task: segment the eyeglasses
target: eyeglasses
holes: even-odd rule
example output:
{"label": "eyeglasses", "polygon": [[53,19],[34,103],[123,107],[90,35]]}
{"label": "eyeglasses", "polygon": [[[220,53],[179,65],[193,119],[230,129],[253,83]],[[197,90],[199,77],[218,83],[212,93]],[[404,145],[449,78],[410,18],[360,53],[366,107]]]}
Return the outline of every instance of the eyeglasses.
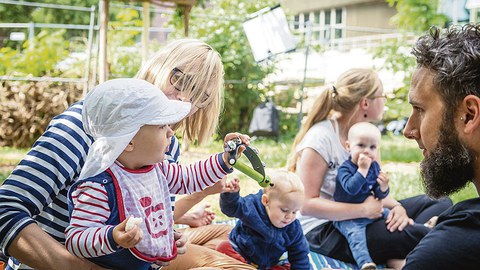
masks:
{"label": "eyeglasses", "polygon": [[176,90],[181,92],[183,87],[179,88],[179,86],[183,86],[180,82],[180,81],[185,74],[184,73],[184,72],[176,67],[175,66],[172,71],[169,79],[170,83]]}
{"label": "eyeglasses", "polygon": [[[188,81],[189,80],[189,76],[185,74],[182,70],[176,67],[174,68],[173,68],[169,79],[170,83],[177,91],[182,92],[183,92],[184,88],[184,80]],[[203,109],[210,103],[206,101],[209,99],[210,95],[206,93],[205,92],[201,102],[200,103],[196,103],[192,102],[192,98],[189,100],[192,105],[197,107],[199,109]],[[194,85],[191,90],[194,91],[195,87]]]}
{"label": "eyeglasses", "polygon": [[381,94],[383,95],[375,95],[367,98],[371,99],[382,98],[387,99],[387,98],[386,94]]}
{"label": "eyeglasses", "polygon": [[210,102],[207,102],[208,98],[209,100],[210,95],[206,93],[205,92],[201,102],[199,103],[194,104],[193,102],[191,103],[199,109],[203,109],[204,108],[208,105],[209,105]]}

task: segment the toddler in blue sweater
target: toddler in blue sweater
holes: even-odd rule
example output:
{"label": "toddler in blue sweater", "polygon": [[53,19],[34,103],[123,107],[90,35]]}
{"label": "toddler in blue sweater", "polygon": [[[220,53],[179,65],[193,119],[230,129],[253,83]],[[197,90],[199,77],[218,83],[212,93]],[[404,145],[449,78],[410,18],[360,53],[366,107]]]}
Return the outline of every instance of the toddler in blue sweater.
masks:
{"label": "toddler in blue sweater", "polygon": [[[260,269],[310,269],[308,254],[308,246],[299,222],[296,218],[296,214],[303,205],[304,197],[304,186],[296,174],[284,170],[280,170],[269,174],[273,184],[254,194],[243,197],[239,195],[240,188],[237,178],[228,183],[232,191],[220,194],[220,205],[222,212],[228,216],[238,218],[237,223],[229,235],[229,241],[223,241],[217,246],[217,250],[243,262],[250,263]],[[289,265],[283,265],[280,259],[285,252],[288,252],[288,259]]]}
{"label": "toddler in blue sweater", "polygon": [[[378,199],[384,199],[389,193],[388,178],[386,174],[381,172],[379,164],[375,160],[377,156],[379,143],[381,138],[381,134],[378,128],[372,124],[367,122],[361,122],[352,126],[348,133],[348,139],[346,142],[346,147],[350,152],[350,157],[339,167],[336,182],[336,188],[334,194],[335,201],[353,203],[361,203],[369,196],[373,195]],[[334,226],[344,235],[348,242],[353,256],[361,270],[370,269],[376,269],[376,265],[371,258],[367,247],[366,238],[366,226],[375,220],[365,218],[337,221],[333,222]],[[386,218],[389,212],[388,208],[384,208],[382,218]]]}

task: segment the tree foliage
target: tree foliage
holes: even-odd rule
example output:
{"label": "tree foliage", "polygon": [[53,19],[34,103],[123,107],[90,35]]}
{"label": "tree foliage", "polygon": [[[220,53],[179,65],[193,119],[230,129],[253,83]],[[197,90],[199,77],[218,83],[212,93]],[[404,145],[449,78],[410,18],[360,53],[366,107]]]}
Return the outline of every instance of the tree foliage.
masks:
{"label": "tree foliage", "polygon": [[417,33],[422,33],[429,29],[433,24],[441,27],[444,26],[448,19],[446,15],[438,13],[439,0],[386,0],[390,6],[395,6],[398,12],[398,13],[391,18],[391,23],[398,26],[399,29],[406,31]]}
{"label": "tree foliage", "polygon": [[438,13],[439,0],[386,0],[390,6],[395,6],[398,13],[391,18],[391,23],[397,26],[399,30],[403,33],[403,38],[388,41],[374,50],[374,57],[385,59],[383,68],[392,72],[402,74],[404,78],[402,87],[394,90],[393,98],[389,99],[387,103],[388,110],[384,118],[390,120],[404,117],[409,115],[411,109],[407,102],[408,98],[408,92],[410,85],[410,80],[416,65],[414,57],[411,55],[412,41],[419,35],[424,33],[433,25],[442,27],[446,25],[448,18],[443,14]]}
{"label": "tree foliage", "polygon": [[68,52],[66,48],[68,47],[68,42],[63,39],[63,37],[65,30],[59,30],[55,32],[42,31],[32,40],[24,42],[22,52],[6,47],[0,48],[0,74],[20,76],[46,76],[44,75],[53,76],[57,75],[59,71],[55,68],[59,61],[67,56]]}
{"label": "tree foliage", "polygon": [[[221,134],[232,131],[246,131],[256,105],[265,100],[266,93],[270,90],[270,86],[263,85],[262,81],[272,70],[272,62],[258,64],[254,60],[249,44],[243,30],[242,23],[249,15],[267,6],[274,6],[275,2],[268,0],[257,1],[253,0],[244,1],[240,0],[211,0],[193,8],[190,20],[190,37],[198,38],[213,46],[221,54],[225,72],[225,109],[221,119],[220,128]],[[28,46],[29,42],[25,42],[21,50],[5,47],[0,49],[0,73],[21,76],[30,74],[34,76],[55,75],[63,76],[68,73],[68,77],[80,77],[84,75],[83,69],[84,65],[73,66],[67,71],[58,71],[56,63],[70,55],[69,49],[70,38],[62,31],[56,32],[42,31],[35,36],[35,46]],[[119,9],[111,7],[110,29],[108,33],[109,47],[110,70],[114,77],[132,77],[138,70],[141,64],[140,45],[141,32],[132,30],[115,30],[125,26],[142,26],[142,21],[138,11],[125,8]],[[87,24],[89,15],[87,12],[76,12],[42,8],[30,9],[23,6],[10,5],[6,9],[1,9],[6,5],[0,5],[1,19],[8,17],[10,21],[22,22],[14,18],[15,14],[22,14],[21,20],[49,23]],[[178,13],[169,23],[178,30],[170,34],[169,39],[183,37],[183,19]],[[46,0],[45,3],[55,3],[67,5],[88,6],[97,1],[64,0],[60,1]],[[152,52],[160,46],[154,43],[149,45]],[[11,6],[16,7],[13,11],[8,8]]]}
{"label": "tree foliage", "polygon": [[[65,24],[73,24],[88,25],[90,20],[90,13],[85,11],[77,11],[66,9],[47,8],[39,7],[33,7],[24,5],[4,4],[0,4],[0,22],[5,23],[31,23],[29,22],[38,23]],[[92,5],[98,8],[98,0],[43,0],[42,3],[46,4],[63,5],[68,6],[85,7],[90,8]],[[5,28],[0,30],[0,36],[9,36],[10,32],[14,31],[16,32],[20,31],[25,33],[28,37],[28,29],[21,29]],[[4,45],[13,47],[17,44],[6,39]],[[65,32],[65,36],[79,35],[73,32]],[[42,29],[36,28],[35,35],[42,30],[55,31],[50,29]]]}
{"label": "tree foliage", "polygon": [[[28,23],[28,22],[45,23],[68,24],[89,24],[89,18],[85,11],[75,11],[67,9],[41,8],[23,5],[5,4],[0,4],[0,21],[3,22]],[[92,5],[96,7],[98,6],[98,0],[43,0],[42,3],[46,4],[50,4],[70,6],[85,7],[90,8]]]}
{"label": "tree foliage", "polygon": [[[197,6],[192,9],[189,27],[189,36],[203,40],[215,48],[221,54],[225,72],[225,108],[220,124],[220,130],[222,134],[232,131],[247,131],[254,107],[260,103],[269,89],[260,82],[273,68],[267,64],[257,64],[254,60],[252,52],[242,27],[243,21],[247,19],[249,15],[265,7],[273,6],[274,2],[267,0],[213,0],[205,7]],[[178,29],[183,29],[183,18],[177,15],[171,24]],[[176,31],[177,37],[181,37],[182,31]]]}

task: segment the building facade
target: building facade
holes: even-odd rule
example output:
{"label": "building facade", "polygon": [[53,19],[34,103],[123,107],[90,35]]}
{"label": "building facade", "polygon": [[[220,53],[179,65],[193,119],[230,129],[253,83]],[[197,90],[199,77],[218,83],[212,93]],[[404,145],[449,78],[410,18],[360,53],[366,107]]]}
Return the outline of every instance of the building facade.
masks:
{"label": "building facade", "polygon": [[363,47],[361,43],[369,43],[388,38],[388,36],[397,35],[397,31],[395,27],[389,23],[391,17],[395,15],[396,11],[395,7],[390,7],[385,0],[284,0],[283,5],[288,14],[293,14],[291,29],[299,33],[311,30],[311,44],[327,45],[335,47],[338,46],[358,46]]}

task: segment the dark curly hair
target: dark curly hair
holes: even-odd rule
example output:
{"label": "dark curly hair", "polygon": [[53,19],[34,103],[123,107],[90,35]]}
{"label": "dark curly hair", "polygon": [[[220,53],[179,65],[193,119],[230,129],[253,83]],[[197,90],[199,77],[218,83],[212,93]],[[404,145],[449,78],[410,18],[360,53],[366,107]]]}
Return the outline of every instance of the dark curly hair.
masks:
{"label": "dark curly hair", "polygon": [[432,27],[427,35],[421,36],[416,43],[412,52],[416,59],[418,65],[417,68],[426,68],[434,72],[434,86],[442,97],[446,106],[446,115],[453,115],[458,104],[462,101],[464,97],[470,94],[475,95],[480,97],[480,24],[468,24],[461,27],[453,26],[443,31],[436,27]]}

